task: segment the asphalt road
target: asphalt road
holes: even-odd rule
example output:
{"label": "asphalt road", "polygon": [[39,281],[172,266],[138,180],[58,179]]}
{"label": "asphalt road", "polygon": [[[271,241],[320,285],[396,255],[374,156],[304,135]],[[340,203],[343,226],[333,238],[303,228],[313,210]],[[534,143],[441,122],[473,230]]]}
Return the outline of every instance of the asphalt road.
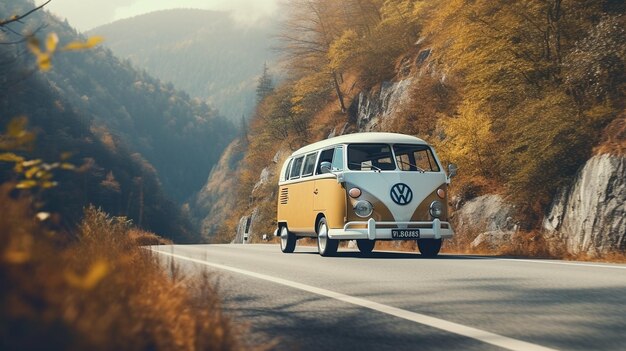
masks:
{"label": "asphalt road", "polygon": [[283,254],[276,245],[182,245],[153,247],[164,260],[173,260],[187,270],[208,270],[215,273],[227,312],[237,321],[248,324],[250,344],[274,342],[277,350],[540,350],[626,350],[626,265],[621,265],[543,260],[525,260],[453,255],[442,255],[434,259],[422,258],[418,253],[375,252],[369,257],[361,257],[358,252],[342,249],[338,257],[326,258],[318,255],[315,247],[297,247],[294,254]]}

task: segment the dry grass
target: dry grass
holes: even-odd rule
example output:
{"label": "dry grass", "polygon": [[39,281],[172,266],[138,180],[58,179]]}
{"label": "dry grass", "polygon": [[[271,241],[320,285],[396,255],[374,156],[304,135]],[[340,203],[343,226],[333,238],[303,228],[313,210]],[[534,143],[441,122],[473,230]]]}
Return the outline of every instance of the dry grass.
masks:
{"label": "dry grass", "polygon": [[132,230],[124,218],[113,218],[93,208],[87,209],[75,241],[61,240],[66,235],[47,230],[34,218],[29,198],[13,199],[9,196],[9,185],[0,186],[0,280],[0,350],[235,350],[244,348],[240,342],[239,332],[221,311],[219,300],[207,275],[192,279],[185,279],[178,274],[168,275],[149,251],[138,248],[137,243],[164,242],[150,233]]}
{"label": "dry grass", "polygon": [[606,153],[616,155],[626,155],[626,112],[622,112],[622,115],[611,122],[604,130],[602,135],[602,139],[599,145],[594,148],[594,154],[598,155]]}
{"label": "dry grass", "polygon": [[496,254],[514,256],[542,258],[562,258],[564,253],[560,250],[555,250],[549,241],[548,242],[540,232],[536,231],[530,232],[519,232],[514,234],[509,242],[498,248]]}
{"label": "dry grass", "polygon": [[135,245],[140,246],[165,245],[170,245],[174,243],[171,240],[161,237],[151,232],[149,232],[139,229],[135,228],[131,228],[128,232],[128,237]]}

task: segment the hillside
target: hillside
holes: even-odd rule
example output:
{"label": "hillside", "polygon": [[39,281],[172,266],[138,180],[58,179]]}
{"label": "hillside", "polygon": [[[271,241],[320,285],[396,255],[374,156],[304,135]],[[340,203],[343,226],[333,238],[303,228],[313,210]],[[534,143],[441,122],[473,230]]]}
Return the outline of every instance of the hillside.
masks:
{"label": "hillside", "polygon": [[[341,4],[328,0],[309,1],[306,8],[301,0],[290,0],[287,5],[287,19],[278,38],[290,79],[279,86],[257,106],[255,117],[250,123],[249,148],[241,164],[238,188],[240,202],[232,210],[231,227],[224,234],[232,238],[241,217],[252,215],[253,241],[274,230],[276,205],[276,179],[281,162],[288,153],[308,143],[333,135],[358,131],[388,131],[416,135],[434,145],[444,163],[456,162],[461,170],[451,189],[456,208],[490,193],[505,200],[514,210],[510,214],[519,253],[542,242],[541,225],[559,189],[570,186],[581,168],[596,150],[623,158],[624,133],[614,133],[615,125],[623,125],[626,54],[624,2],[604,1],[563,2],[559,1],[534,2],[448,1],[419,2],[404,0],[377,2],[348,1]],[[457,241],[450,244],[457,250],[470,250],[469,245],[484,228],[471,231],[461,226]],[[621,217],[613,211],[606,228],[622,228]],[[612,189],[609,183],[608,192],[624,205],[623,191]],[[608,230],[616,243],[623,233]],[[614,173],[609,179],[619,179],[624,174]],[[623,251],[623,243],[611,248]]]}
{"label": "hillside", "polygon": [[[234,127],[204,103],[145,73],[137,71],[127,62],[120,61],[107,48],[96,48],[80,54],[71,53],[55,56],[54,68],[44,76],[69,105],[64,107],[77,110],[91,123],[91,128],[117,135],[128,148],[141,154],[155,169],[166,193],[180,204],[201,187],[212,167],[234,135]],[[41,12],[29,18],[24,27],[38,23],[47,23],[46,32],[56,32],[62,43],[81,38],[72,28]]]}
{"label": "hillside", "polygon": [[[100,48],[77,52],[59,52],[52,57],[52,69],[47,72],[37,71],[34,57],[26,49],[26,43],[0,46],[2,58],[0,94],[0,120],[3,130],[14,117],[25,116],[29,121],[28,128],[36,132],[36,144],[31,153],[24,149],[24,156],[54,162],[63,153],[72,153],[71,162],[79,166],[84,163],[91,165],[82,172],[62,172],[56,175],[59,186],[45,191],[46,209],[61,213],[64,221],[70,226],[79,220],[83,208],[90,202],[114,215],[128,216],[136,224],[179,241],[198,241],[187,219],[170,199],[182,201],[199,189],[234,133],[234,127],[206,105],[144,73],[137,72],[129,64],[120,62],[108,49]],[[73,40],[84,40],[73,29],[42,11],[37,11],[12,29],[19,32],[45,25],[38,35],[42,40],[49,33],[57,33],[61,46]],[[16,13],[24,13],[33,6],[29,0],[8,5],[0,4],[0,17],[7,18]],[[7,180],[12,177],[4,163],[2,179]],[[5,33],[5,42],[20,39]]]}
{"label": "hillside", "polygon": [[271,36],[275,29],[275,22],[267,20],[248,25],[239,24],[232,20],[228,13],[195,9],[178,9],[160,11],[121,20],[88,31],[88,35],[100,35],[106,38],[105,46],[109,47],[117,56],[128,59],[135,65],[164,81],[171,82],[178,88],[187,92],[192,96],[208,101],[230,120],[237,121],[243,116],[249,117],[256,101],[254,94],[255,85],[264,63],[273,60],[273,55],[270,50]]}

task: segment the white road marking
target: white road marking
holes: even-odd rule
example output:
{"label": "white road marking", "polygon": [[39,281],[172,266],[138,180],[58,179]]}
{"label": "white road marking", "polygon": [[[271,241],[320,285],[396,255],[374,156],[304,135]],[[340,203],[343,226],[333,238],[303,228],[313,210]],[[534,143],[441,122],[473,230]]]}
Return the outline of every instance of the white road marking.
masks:
{"label": "white road marking", "polygon": [[433,317],[374,302],[372,301],[300,283],[259,273],[201,260],[163,251],[153,250],[154,252],[203,265],[241,274],[275,283],[316,294],[363,307],[418,323],[477,340],[509,350],[524,351],[551,351],[556,350],[550,348],[522,341],[475,328]]}
{"label": "white road marking", "polygon": [[549,264],[558,265],[575,266],[592,267],[599,268],[624,269],[626,269],[626,265],[615,265],[597,264],[587,263],[569,262],[541,260],[524,259],[508,258],[489,257],[481,256],[456,256],[460,257],[476,259],[497,260],[516,262],[525,262],[530,263]]}

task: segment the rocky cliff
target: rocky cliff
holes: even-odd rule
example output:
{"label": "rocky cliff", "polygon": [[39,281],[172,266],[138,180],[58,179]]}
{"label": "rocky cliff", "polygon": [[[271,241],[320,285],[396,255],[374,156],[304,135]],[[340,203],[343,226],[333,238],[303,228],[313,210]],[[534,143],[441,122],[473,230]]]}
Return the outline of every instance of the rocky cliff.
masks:
{"label": "rocky cliff", "polygon": [[226,148],[217,165],[212,169],[210,174],[206,183],[191,202],[192,216],[205,239],[209,240],[215,235],[215,231],[222,225],[229,213],[234,208],[236,201],[235,197],[237,184],[236,170],[240,161],[243,156],[243,150],[239,140],[235,140]]}
{"label": "rocky cliff", "polygon": [[502,196],[495,194],[489,194],[474,198],[468,201],[453,214],[455,230],[459,235],[465,236],[468,240],[472,249],[480,249],[497,250],[510,241],[513,234],[517,231],[519,226],[514,222],[514,208],[503,199]]}
{"label": "rocky cliff", "polygon": [[572,184],[568,187],[561,189],[555,198],[548,215],[543,222],[543,226],[548,236],[564,243],[568,252],[575,254],[583,253],[593,256],[617,252],[625,253],[626,247],[626,156],[615,156],[607,154],[602,154],[591,158],[577,174]]}
{"label": "rocky cliff", "polygon": [[356,121],[356,126],[360,132],[376,131],[380,131],[382,122],[386,118],[391,116],[407,98],[408,89],[413,81],[410,77],[396,82],[387,81],[382,83],[379,88],[375,88],[371,90],[360,92],[354,100],[349,110],[351,114],[351,120]]}

